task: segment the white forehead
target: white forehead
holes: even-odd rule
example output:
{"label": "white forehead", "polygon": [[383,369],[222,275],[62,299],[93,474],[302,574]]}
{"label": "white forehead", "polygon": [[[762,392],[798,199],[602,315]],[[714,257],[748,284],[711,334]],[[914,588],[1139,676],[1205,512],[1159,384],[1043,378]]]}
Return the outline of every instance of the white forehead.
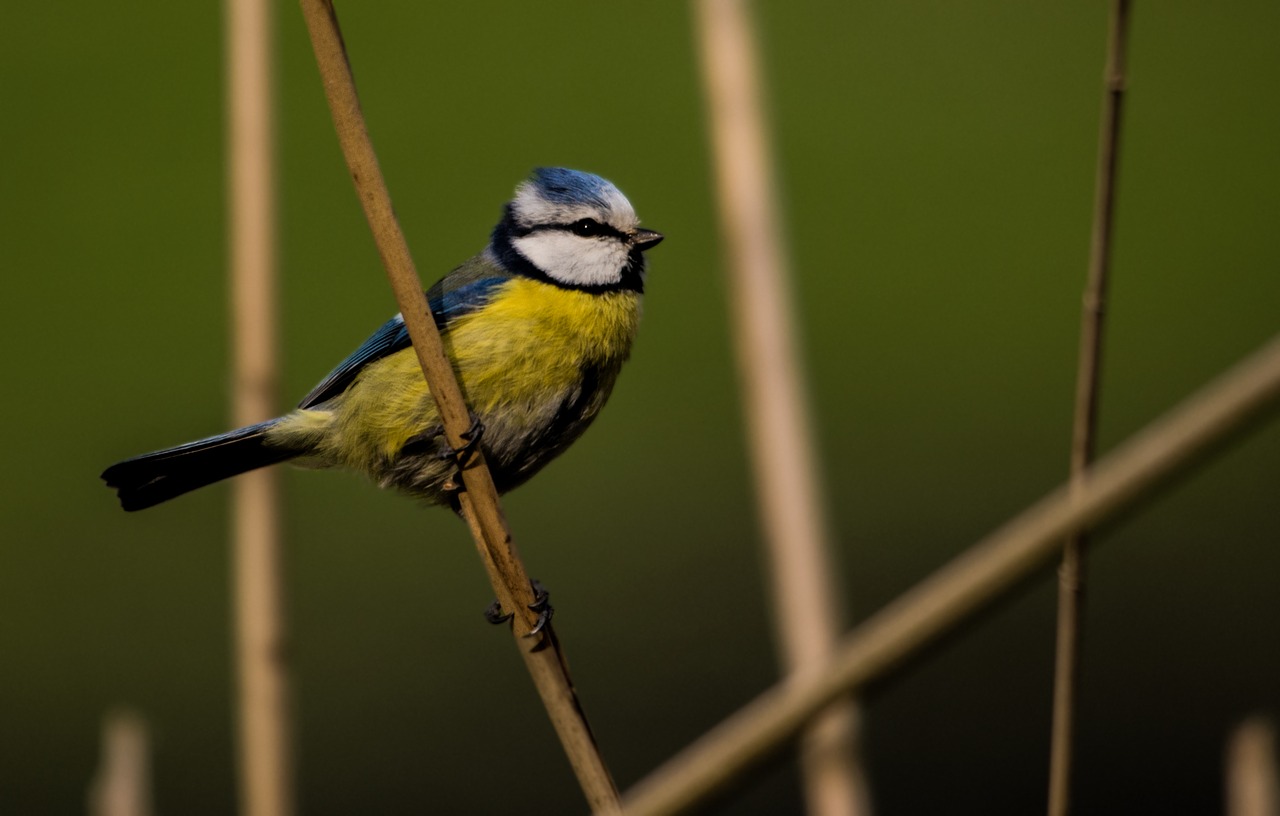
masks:
{"label": "white forehead", "polygon": [[529,227],[548,224],[570,224],[583,218],[591,218],[625,231],[634,229],[639,223],[633,207],[625,196],[611,183],[595,175],[559,168],[539,169],[531,179],[522,183],[516,190],[512,203],[513,216],[520,226]]}

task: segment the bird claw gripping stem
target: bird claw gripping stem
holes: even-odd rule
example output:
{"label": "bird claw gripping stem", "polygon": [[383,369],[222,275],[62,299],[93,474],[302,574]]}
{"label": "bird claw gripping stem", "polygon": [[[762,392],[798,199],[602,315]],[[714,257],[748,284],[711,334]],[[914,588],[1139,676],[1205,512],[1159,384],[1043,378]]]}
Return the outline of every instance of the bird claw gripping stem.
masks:
{"label": "bird claw gripping stem", "polygon": [[462,490],[463,482],[461,475],[462,470],[470,463],[477,452],[486,427],[473,412],[470,427],[460,435],[464,443],[460,448],[446,447],[439,455],[442,460],[452,460],[456,469],[454,473],[447,481],[444,486],[446,491],[455,492]]}
{"label": "bird claw gripping stem", "polygon": [[467,431],[463,432],[460,436],[464,443],[460,448],[447,448],[440,453],[440,458],[446,460],[453,459],[460,469],[466,466],[477,452],[485,430],[485,426],[473,412],[470,416],[471,424]]}
{"label": "bird claw gripping stem", "polygon": [[[533,636],[541,633],[550,622],[555,610],[549,601],[549,593],[543,584],[536,579],[532,579],[531,584],[534,594],[534,602],[528,605],[529,610],[539,613],[535,624],[526,636]],[[485,619],[490,623],[496,625],[509,621],[514,617],[513,613],[503,611],[500,601],[494,600],[484,612]]]}

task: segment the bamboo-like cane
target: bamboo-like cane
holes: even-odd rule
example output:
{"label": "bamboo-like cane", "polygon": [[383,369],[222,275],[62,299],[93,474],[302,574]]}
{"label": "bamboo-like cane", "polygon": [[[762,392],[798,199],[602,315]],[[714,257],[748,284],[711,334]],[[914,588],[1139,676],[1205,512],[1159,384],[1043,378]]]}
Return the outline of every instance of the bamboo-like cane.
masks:
{"label": "bamboo-like cane", "polygon": [[[328,0],[300,0],[339,141],[429,388],[437,404],[450,445],[461,450],[471,420],[453,369],[446,357],[419,278],[398,223],[368,134],[333,6]],[[461,471],[466,490],[460,493],[461,507],[503,610],[514,613],[513,630],[517,644],[592,810],[609,814],[618,808],[618,792],[599,752],[574,689],[554,631],[549,625],[536,635],[531,635],[538,616],[530,607],[535,601],[530,581],[517,554],[482,453],[477,452]]]}
{"label": "bamboo-like cane", "polygon": [[[1104,319],[1110,264],[1122,106],[1126,83],[1124,70],[1130,0],[1112,0],[1108,49],[1095,186],[1095,198],[1088,275],[1083,302],[1070,465],[1071,484],[1077,489],[1083,486],[1088,468],[1095,456]],[[1076,703],[1079,669],[1084,577],[1083,563],[1088,530],[1080,530],[1065,542],[1059,574],[1057,625],[1048,802],[1048,816],[1066,816],[1070,812]]]}
{"label": "bamboo-like cane", "polygon": [[1090,469],[1079,489],[1065,484],[1011,520],[866,621],[843,639],[832,659],[821,672],[789,680],[765,692],[629,790],[624,798],[623,816],[661,816],[685,812],[729,784],[796,735],[825,705],[881,676],[1006,593],[1052,559],[1067,536],[1110,519],[1171,480],[1265,412],[1280,407],[1280,338],[1278,334],[1260,349],[1120,445]]}
{"label": "bamboo-like cane", "polygon": [[[841,630],[841,606],[811,435],[805,383],[796,345],[787,259],[779,217],[773,204],[777,199],[751,15],[744,0],[702,0],[694,5],[709,121],[739,373],[770,575],[778,637],[785,671],[803,674],[821,667],[829,658]],[[829,709],[805,732],[800,762],[808,811],[817,816],[852,816],[871,812],[865,777],[857,757],[856,736],[861,713],[852,699]]]}
{"label": "bamboo-like cane", "polygon": [[[228,190],[233,364],[233,419],[238,427],[275,416],[278,373],[276,331],[275,210],[271,60],[271,14],[268,0],[227,0],[226,12]],[[278,481],[277,469],[267,468],[248,473],[232,482],[233,587],[238,685],[238,753],[240,810],[246,816],[290,816],[293,812],[291,722],[284,612]]]}

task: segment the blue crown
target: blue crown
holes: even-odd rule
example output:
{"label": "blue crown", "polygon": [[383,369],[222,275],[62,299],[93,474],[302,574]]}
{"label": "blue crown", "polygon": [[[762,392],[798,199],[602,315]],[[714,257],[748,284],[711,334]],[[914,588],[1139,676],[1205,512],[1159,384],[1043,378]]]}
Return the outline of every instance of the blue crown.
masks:
{"label": "blue crown", "polygon": [[548,168],[542,167],[534,169],[531,180],[539,196],[548,202],[564,205],[588,204],[606,211],[610,205],[609,196],[610,192],[616,193],[616,189],[612,183],[596,175],[565,168]]}

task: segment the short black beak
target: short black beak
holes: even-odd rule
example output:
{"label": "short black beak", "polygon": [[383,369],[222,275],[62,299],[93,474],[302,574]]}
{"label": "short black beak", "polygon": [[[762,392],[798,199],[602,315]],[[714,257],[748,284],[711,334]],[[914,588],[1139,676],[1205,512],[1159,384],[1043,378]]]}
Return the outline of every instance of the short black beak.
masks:
{"label": "short black beak", "polygon": [[637,248],[642,251],[647,250],[657,245],[664,239],[664,235],[656,231],[644,229],[636,229],[631,235],[631,243]]}

